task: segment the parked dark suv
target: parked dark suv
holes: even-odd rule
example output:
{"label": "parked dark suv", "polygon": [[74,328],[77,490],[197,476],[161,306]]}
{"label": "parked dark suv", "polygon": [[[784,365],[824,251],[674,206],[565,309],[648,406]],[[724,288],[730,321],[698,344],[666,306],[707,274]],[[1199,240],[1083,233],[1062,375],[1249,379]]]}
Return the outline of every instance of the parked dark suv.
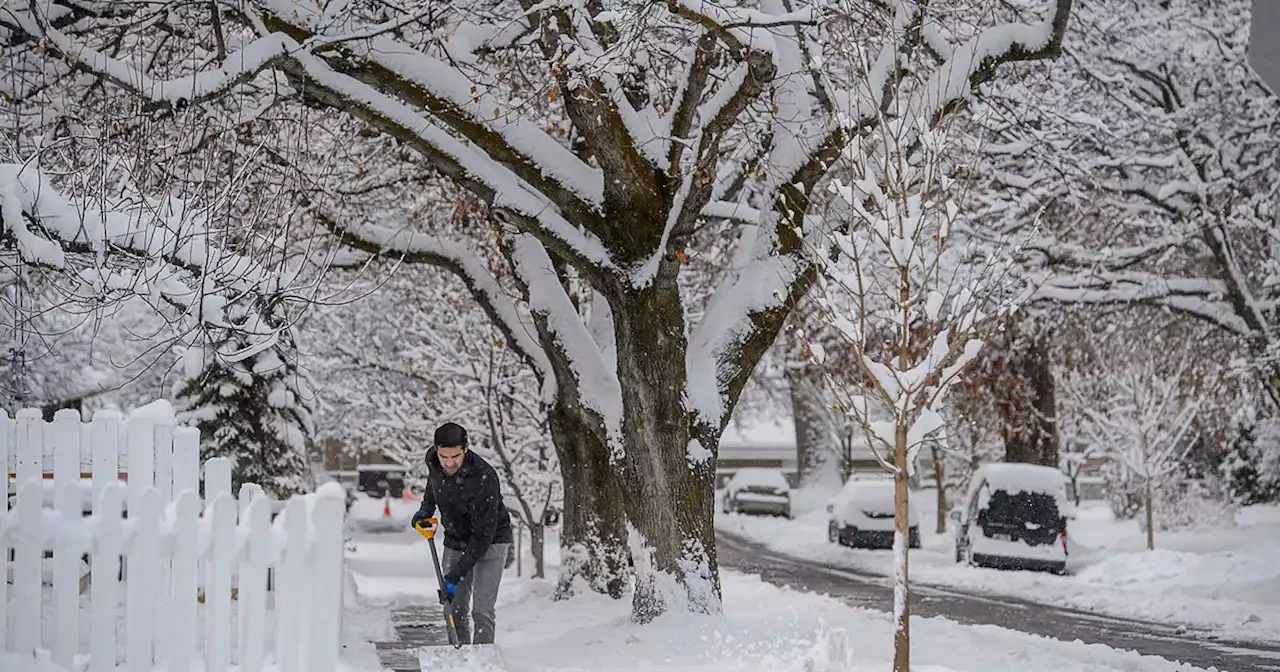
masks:
{"label": "parked dark suv", "polygon": [[1061,574],[1066,572],[1068,556],[1067,523],[1072,514],[1067,494],[1067,477],[1056,468],[1029,464],[994,463],[982,466],[974,476],[963,506],[950,511],[951,518],[957,525],[955,535],[955,557],[957,562],[966,562],[971,565],[1007,569],[1024,569],[1050,571]]}

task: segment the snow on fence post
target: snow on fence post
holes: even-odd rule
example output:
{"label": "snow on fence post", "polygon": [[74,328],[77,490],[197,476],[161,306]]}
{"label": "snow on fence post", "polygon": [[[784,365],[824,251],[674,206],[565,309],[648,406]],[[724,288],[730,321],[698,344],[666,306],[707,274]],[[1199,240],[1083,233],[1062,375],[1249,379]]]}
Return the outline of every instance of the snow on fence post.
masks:
{"label": "snow on fence post", "polygon": [[[174,426],[167,418],[155,421],[153,426],[154,466],[154,483],[162,503],[173,503],[179,493],[173,488],[173,444]],[[167,589],[159,591],[154,607],[156,614],[168,614],[171,583],[172,559],[166,555],[160,559],[155,568],[155,582]],[[159,661],[168,659],[167,648],[170,644],[169,628],[170,620],[166,618],[157,618],[155,622],[154,643],[154,659]]]}
{"label": "snow on fence post", "polygon": [[330,481],[319,488],[312,510],[311,526],[315,534],[311,547],[311,570],[309,588],[313,593],[308,615],[311,620],[307,629],[306,651],[310,654],[304,669],[313,672],[334,672],[340,650],[343,583],[345,502],[342,487]]}
{"label": "snow on fence post", "polygon": [[[80,550],[76,535],[70,534],[64,525],[54,544],[54,572],[53,579],[55,615],[52,634],[54,640],[53,661],[62,667],[72,669],[73,658],[78,646],[80,567]],[[81,517],[84,505],[80,482],[80,418],[77,410],[63,409],[56,412],[52,428],[55,507],[62,521],[75,521]]]}
{"label": "snow on fence post", "polygon": [[173,434],[173,492],[176,499],[185,489],[196,493],[198,502],[200,492],[199,431],[193,427],[175,427]]}
{"label": "snow on fence post", "polygon": [[154,448],[154,484],[160,495],[162,501],[166,503],[176,501],[178,491],[174,489],[173,476],[173,442],[175,431],[174,426],[166,421],[161,421],[153,423],[153,433],[152,444]]}
{"label": "snow on fence post", "polygon": [[[105,485],[99,498],[94,501],[93,509],[97,516],[95,538],[91,549],[90,638],[89,672],[109,672],[116,669],[118,608],[120,557],[124,549],[122,512],[126,491],[125,485],[116,480]],[[113,432],[116,426],[107,424],[101,426]]]}
{"label": "snow on fence post", "polygon": [[285,545],[276,576],[275,589],[276,593],[277,651],[276,660],[279,672],[304,672],[301,663],[303,621],[311,609],[309,605],[310,598],[305,573],[310,542],[309,535],[306,503],[302,498],[294,497],[288,501],[283,512],[276,520],[276,526],[282,527],[285,537]]}
{"label": "snow on fence post", "polygon": [[[240,563],[233,570],[233,574],[236,578],[239,628],[237,634],[234,662],[238,664],[243,672],[245,664],[243,657],[246,649],[243,643],[245,641],[244,630],[250,618],[248,610],[252,602],[245,599],[246,583],[252,584],[243,576],[249,565],[247,540],[245,540],[239,552]],[[265,499],[265,494],[260,485],[253,483],[242,483],[237,495],[238,519],[242,528],[249,519],[249,509],[258,498]]]}
{"label": "snow on fence post", "polygon": [[229,459],[224,457],[208,459],[204,465],[204,501],[206,509],[222,494],[232,495],[231,465]]}
{"label": "snow on fence post", "polygon": [[153,487],[148,487],[129,504],[128,517],[133,526],[126,555],[126,662],[131,670],[150,670],[153,663],[153,647],[155,607],[158,590],[155,579],[159,561],[159,529],[164,505],[158,491]]}
{"label": "snow on fence post", "polygon": [[53,662],[64,669],[74,669],[73,662],[79,646],[79,622],[81,577],[80,565],[83,548],[80,535],[66,523],[81,519],[83,504],[83,494],[77,479],[62,485],[56,493],[57,508],[62,525],[54,531],[53,547],[54,557],[53,584],[54,618],[52,625],[53,653]]}
{"label": "snow on fence post", "polygon": [[[8,534],[4,532],[10,513],[8,509],[8,493],[11,458],[16,458],[13,448],[13,424],[7,413],[0,414],[0,464],[4,464],[4,497],[0,505],[0,576],[7,577],[9,570],[9,549],[11,545]],[[9,597],[9,587],[7,579],[0,582],[0,651],[7,651],[8,621],[7,617]]]}
{"label": "snow on fence post", "polygon": [[119,430],[120,414],[114,410],[103,409],[95,412],[90,425],[92,465],[91,470],[91,500],[97,512],[97,505],[101,500],[105,488],[110,484],[119,482],[120,467]]}
{"label": "snow on fence post", "polygon": [[174,536],[172,560],[172,585],[173,591],[164,620],[169,623],[169,639],[166,649],[167,672],[188,672],[196,646],[197,604],[197,580],[199,549],[200,502],[198,494],[194,489],[183,489],[178,496],[174,506]]}
{"label": "snow on fence post", "polygon": [[[80,421],[78,412],[71,409],[63,409],[56,412],[52,426],[53,470],[55,492],[60,493],[66,484],[79,484],[81,455],[80,438]],[[75,510],[80,511],[83,503],[77,502]]]}
{"label": "snow on fence post", "polygon": [[[14,601],[11,612],[15,617],[13,625],[14,642],[8,650],[23,656],[32,656],[41,646],[42,583],[41,570],[44,546],[44,530],[42,524],[42,481],[37,470],[37,477],[20,481],[15,510],[17,521],[17,531],[11,536],[15,554],[15,562],[13,583]],[[42,426],[27,424],[40,432]]]}
{"label": "snow on fence post", "polygon": [[154,486],[154,466],[155,456],[153,420],[145,416],[131,416],[126,420],[125,427],[128,479],[127,483],[129,495],[128,500],[128,509],[131,516],[136,506],[140,506],[145,492]]}
{"label": "snow on fence post", "polygon": [[[267,570],[273,555],[273,538],[271,532],[270,501],[261,493],[249,493],[249,503],[241,522],[241,527],[246,529],[247,536],[239,571],[238,599],[240,606],[239,635],[238,646],[240,672],[261,672],[265,661],[266,622]],[[249,484],[241,486],[241,504],[243,505]]]}
{"label": "snow on fence post", "polygon": [[9,538],[14,551],[13,597],[15,608],[11,612],[14,616],[11,651],[24,655],[32,655],[36,649],[41,647],[41,622],[39,618],[22,618],[18,615],[42,613],[42,566],[44,542],[42,525],[44,429],[42,413],[36,409],[22,409],[17,414],[15,433],[15,486],[17,497],[14,513],[19,528]]}
{"label": "snow on fence post", "polygon": [[[207,672],[225,672],[231,661],[231,640],[230,631],[232,568],[237,553],[236,542],[236,504],[228,491],[217,492],[215,499],[205,501],[205,515],[212,518],[210,525],[210,542],[206,557],[205,600],[205,663]],[[209,475],[217,471],[210,468],[215,460],[210,460],[206,465],[206,490],[210,483]]]}
{"label": "snow on fence post", "polygon": [[43,479],[43,449],[44,441],[43,418],[41,412],[37,409],[24,408],[17,413],[15,437],[17,462],[15,468],[16,484],[20,488],[30,479]]}

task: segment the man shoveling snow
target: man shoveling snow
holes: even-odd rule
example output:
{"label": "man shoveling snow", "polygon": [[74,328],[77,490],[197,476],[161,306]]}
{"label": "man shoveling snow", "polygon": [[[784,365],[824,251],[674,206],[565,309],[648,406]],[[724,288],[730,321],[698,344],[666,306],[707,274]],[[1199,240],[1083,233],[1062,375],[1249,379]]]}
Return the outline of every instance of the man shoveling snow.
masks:
{"label": "man shoveling snow", "polygon": [[[493,644],[496,617],[495,608],[508,548],[513,541],[509,512],[504,505],[497,472],[491,465],[469,449],[466,429],[451,421],[435,430],[433,445],[427,452],[428,479],[420,508],[412,518],[411,525],[415,528],[431,519],[438,507],[444,532],[443,577],[459,639],[462,644]],[[474,638],[470,630],[473,614],[475,627]]]}

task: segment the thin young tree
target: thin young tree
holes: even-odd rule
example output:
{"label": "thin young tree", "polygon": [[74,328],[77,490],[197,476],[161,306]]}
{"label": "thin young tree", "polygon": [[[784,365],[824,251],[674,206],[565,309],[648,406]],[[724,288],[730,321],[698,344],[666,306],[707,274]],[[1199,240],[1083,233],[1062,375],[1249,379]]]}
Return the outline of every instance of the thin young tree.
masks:
{"label": "thin young tree", "polygon": [[[830,323],[842,334],[861,373],[862,384],[842,390],[843,406],[864,433],[880,464],[893,475],[895,486],[894,545],[894,671],[909,672],[910,647],[908,558],[909,518],[909,479],[913,476],[919,451],[945,427],[943,412],[948,392],[983,346],[983,331],[1011,314],[1028,294],[1009,275],[1014,246],[976,245],[963,235],[964,220],[956,204],[962,184],[956,180],[956,150],[946,128],[935,123],[928,112],[932,82],[924,82],[915,96],[900,97],[884,111],[886,119],[852,151],[863,159],[853,166],[851,184],[836,179],[833,188],[840,196],[836,210],[845,228],[834,235],[839,255],[823,262],[822,299]],[[816,357],[824,359],[825,351],[815,342]]]}
{"label": "thin young tree", "polygon": [[1183,467],[1196,437],[1196,423],[1201,404],[1186,358],[1169,366],[1145,360],[1110,369],[1104,381],[1094,381],[1112,392],[1098,404],[1080,404],[1084,419],[1081,425],[1110,458],[1140,485],[1146,526],[1146,542],[1148,550],[1155,550],[1155,506],[1162,487],[1168,485],[1170,477]]}

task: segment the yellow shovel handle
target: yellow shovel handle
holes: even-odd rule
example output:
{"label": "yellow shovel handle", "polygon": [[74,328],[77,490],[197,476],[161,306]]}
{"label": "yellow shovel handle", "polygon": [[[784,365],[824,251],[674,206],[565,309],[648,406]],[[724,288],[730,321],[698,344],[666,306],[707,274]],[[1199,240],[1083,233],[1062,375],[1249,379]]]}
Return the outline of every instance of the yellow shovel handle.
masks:
{"label": "yellow shovel handle", "polygon": [[425,539],[432,540],[436,532],[435,527],[439,521],[435,518],[431,518],[426,521],[428,523],[433,527],[428,528],[423,526],[421,522],[415,525],[415,528]]}

